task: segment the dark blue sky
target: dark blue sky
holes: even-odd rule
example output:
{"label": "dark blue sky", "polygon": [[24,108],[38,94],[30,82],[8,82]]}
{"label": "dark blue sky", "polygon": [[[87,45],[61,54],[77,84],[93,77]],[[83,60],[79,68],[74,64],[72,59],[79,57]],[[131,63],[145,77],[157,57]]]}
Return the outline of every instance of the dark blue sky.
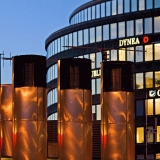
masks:
{"label": "dark blue sky", "polygon": [[[4,51],[5,57],[9,57],[11,52],[11,56],[26,54],[33,54],[46,55],[45,46],[45,41],[48,36],[55,31],[65,27],[69,25],[69,17],[72,12],[78,7],[83,4],[88,2],[91,0],[0,0],[0,54]],[[2,65],[2,84],[12,83],[11,75],[12,73],[12,65],[10,65],[9,61],[4,61],[4,68]]]}

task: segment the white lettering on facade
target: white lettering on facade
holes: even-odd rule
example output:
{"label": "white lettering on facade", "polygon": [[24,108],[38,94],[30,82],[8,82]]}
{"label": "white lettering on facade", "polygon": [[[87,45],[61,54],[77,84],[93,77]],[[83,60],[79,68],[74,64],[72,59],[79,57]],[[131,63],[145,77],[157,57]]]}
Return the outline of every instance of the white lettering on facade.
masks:
{"label": "white lettering on facade", "polygon": [[127,39],[119,40],[119,47],[133,45],[140,44],[139,38],[137,37],[138,38],[133,38]]}
{"label": "white lettering on facade", "polygon": [[149,93],[149,97],[156,97],[156,96],[160,97],[160,89],[158,90],[150,90]]}
{"label": "white lettering on facade", "polygon": [[100,68],[99,70],[93,70],[92,73],[92,78],[95,77],[99,77],[101,74]]}

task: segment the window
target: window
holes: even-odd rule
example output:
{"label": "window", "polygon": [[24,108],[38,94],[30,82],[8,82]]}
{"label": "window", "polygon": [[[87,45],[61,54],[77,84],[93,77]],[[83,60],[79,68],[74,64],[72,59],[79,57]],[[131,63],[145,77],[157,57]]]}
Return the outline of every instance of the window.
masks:
{"label": "window", "polygon": [[[160,16],[156,17],[154,17],[154,33],[159,32],[160,32]],[[159,2],[160,2],[160,1],[159,0]]]}
{"label": "window", "polygon": [[156,71],[155,74],[155,87],[160,87],[160,71]]}
{"label": "window", "polygon": [[119,38],[124,37],[125,37],[125,22],[119,22],[118,25],[118,36]]}
{"label": "window", "polygon": [[145,87],[148,88],[152,88],[153,86],[153,72],[146,72],[145,75]]}
{"label": "window", "polygon": [[69,34],[69,46],[72,46],[72,34],[73,33]]}
{"label": "window", "polygon": [[136,143],[144,143],[144,127],[137,127],[136,130]]}
{"label": "window", "polygon": [[143,87],[143,73],[136,73],[136,89],[142,89]]}
{"label": "window", "polygon": [[114,23],[110,25],[110,29],[111,31],[110,30],[111,35],[111,39],[113,39],[117,38],[117,23]]}
{"label": "window", "polygon": [[136,28],[136,35],[140,35],[143,34],[143,23],[142,19],[138,19],[135,21],[136,25],[135,28],[136,26],[135,30]]}
{"label": "window", "polygon": [[100,18],[100,4],[97,4],[96,7],[96,18]]}
{"label": "window", "polygon": [[118,14],[122,14],[123,12],[123,0],[118,0]]}
{"label": "window", "polygon": [[101,52],[97,52],[96,55],[96,68],[100,68],[100,64],[102,60],[102,57]]}
{"label": "window", "polygon": [[146,0],[146,9],[152,9],[153,7],[153,0]]}
{"label": "window", "polygon": [[160,153],[157,153],[156,155],[156,159],[160,159]]}
{"label": "window", "polygon": [[144,10],[145,9],[145,5],[144,0],[139,0],[139,11]]}
{"label": "window", "polygon": [[96,42],[102,41],[102,28],[103,27],[100,26],[96,27]]}
{"label": "window", "polygon": [[154,4],[154,8],[160,8],[160,0],[153,0],[156,2]]}
{"label": "window", "polygon": [[106,16],[110,16],[111,14],[111,3],[112,2],[108,1],[106,3]]}
{"label": "window", "polygon": [[95,79],[92,79],[92,95],[96,94],[95,93]]}
{"label": "window", "polygon": [[154,58],[155,60],[159,60],[160,58],[160,53],[159,55],[160,51],[160,43],[158,43],[154,45]]}
{"label": "window", "polygon": [[140,51],[143,51],[143,46],[136,46],[136,62],[142,62],[143,60],[143,52]]}
{"label": "window", "polygon": [[137,0],[131,0],[131,10],[132,12],[137,11]]}
{"label": "window", "polygon": [[148,143],[154,142],[153,141],[153,133],[149,131],[154,130],[153,129],[153,126],[148,126],[147,129],[149,130],[147,133],[148,140],[147,138]]}
{"label": "window", "polygon": [[152,18],[145,18],[144,21],[144,30],[145,34],[152,33]]}
{"label": "window", "polygon": [[134,62],[134,47],[128,47],[127,50],[127,61],[131,61]]}
{"label": "window", "polygon": [[144,160],[144,155],[137,155],[137,160],[142,159]]}
{"label": "window", "polygon": [[105,3],[101,3],[101,17],[105,17]]}
{"label": "window", "polygon": [[92,6],[92,20],[95,19],[95,6]]}
{"label": "window", "polygon": [[149,61],[153,60],[153,45],[145,45],[145,52],[146,50],[145,55],[145,61]]}
{"label": "window", "polygon": [[94,43],[95,41],[95,28],[93,27],[94,28],[90,28],[89,32],[90,30],[90,43]]}
{"label": "window", "polygon": [[96,105],[96,120],[101,120],[101,106],[100,105]]}
{"label": "window", "polygon": [[84,46],[86,43],[87,45],[89,41],[88,40],[89,36],[88,35],[88,29],[85,29],[84,32],[84,37],[83,35],[84,39],[83,42],[84,40]]}
{"label": "window", "polygon": [[119,50],[119,61],[125,61],[126,59],[125,53],[125,49],[123,50]]}
{"label": "window", "polygon": [[73,35],[73,46],[77,46],[77,32],[74,32]]}
{"label": "window", "polygon": [[104,25],[103,28],[103,40],[108,40],[109,38],[109,25]]}
{"label": "window", "polygon": [[86,8],[84,11],[84,21],[87,21],[88,19],[88,10]]}
{"label": "window", "polygon": [[130,12],[130,0],[124,0],[124,13]]}
{"label": "window", "polygon": [[83,43],[82,30],[78,31],[78,46],[81,46]]}
{"label": "window", "polygon": [[155,114],[158,115],[160,114],[160,98],[156,98],[155,101]]}
{"label": "window", "polygon": [[127,36],[133,36],[134,34],[134,24],[132,19],[131,21],[127,21]]}
{"label": "window", "polygon": [[143,116],[144,114],[144,104],[143,100],[137,100],[136,103],[136,116]]}
{"label": "window", "polygon": [[111,60],[113,61],[117,60],[117,50],[111,50]]}
{"label": "window", "polygon": [[91,20],[91,7],[89,7],[88,10],[88,20]]}
{"label": "window", "polygon": [[100,78],[97,78],[96,81],[96,94],[100,94],[101,92],[101,88],[100,83],[101,85]]}
{"label": "window", "polygon": [[160,142],[160,126],[157,126],[157,133],[156,142]]}
{"label": "window", "polygon": [[145,101],[145,105],[147,113],[145,114],[149,115],[153,115],[153,99],[146,99]]}
{"label": "window", "polygon": [[90,54],[91,64],[92,67],[90,68],[94,69],[95,67],[95,53],[91,53],[93,54]]}
{"label": "window", "polygon": [[117,7],[116,0],[112,0],[111,3],[112,1],[112,15],[116,15],[117,13],[117,9],[116,11]]}

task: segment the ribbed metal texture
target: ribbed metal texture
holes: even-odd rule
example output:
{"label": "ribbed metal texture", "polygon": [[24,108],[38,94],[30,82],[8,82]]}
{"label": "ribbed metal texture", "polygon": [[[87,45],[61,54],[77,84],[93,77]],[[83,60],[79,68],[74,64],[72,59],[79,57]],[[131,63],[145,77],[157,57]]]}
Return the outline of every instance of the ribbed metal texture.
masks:
{"label": "ribbed metal texture", "polygon": [[13,159],[16,160],[28,159],[29,160],[46,160],[47,158],[47,136],[46,132],[47,132],[46,111],[46,89],[41,87],[22,87],[18,88],[14,88],[14,106],[13,111],[14,115],[13,134]]}
{"label": "ribbed metal texture", "polygon": [[66,90],[59,90],[60,94],[59,100],[58,115],[58,139],[60,155],[59,154],[60,160],[91,160],[92,158],[92,130],[91,109],[91,91],[89,90],[75,89],[68,89]]}
{"label": "ribbed metal texture", "polygon": [[114,159],[121,160],[134,160],[135,153],[134,144],[134,97],[132,92],[128,92],[120,91],[118,92],[105,92],[101,93],[102,106],[102,110],[101,131],[101,156],[102,160],[116,160]]}
{"label": "ribbed metal texture", "polygon": [[6,85],[2,85],[1,88],[1,153],[2,157],[12,156],[12,126],[13,122],[12,113],[12,85],[10,84]]}

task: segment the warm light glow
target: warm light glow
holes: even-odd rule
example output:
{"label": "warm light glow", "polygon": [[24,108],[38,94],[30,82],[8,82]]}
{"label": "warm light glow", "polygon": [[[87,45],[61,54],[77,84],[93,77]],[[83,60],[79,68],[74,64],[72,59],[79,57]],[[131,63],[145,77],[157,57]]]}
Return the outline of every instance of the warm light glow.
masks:
{"label": "warm light glow", "polygon": [[144,127],[139,127],[138,126],[137,130],[136,134],[137,132],[136,137],[136,142],[139,143],[144,143]]}

